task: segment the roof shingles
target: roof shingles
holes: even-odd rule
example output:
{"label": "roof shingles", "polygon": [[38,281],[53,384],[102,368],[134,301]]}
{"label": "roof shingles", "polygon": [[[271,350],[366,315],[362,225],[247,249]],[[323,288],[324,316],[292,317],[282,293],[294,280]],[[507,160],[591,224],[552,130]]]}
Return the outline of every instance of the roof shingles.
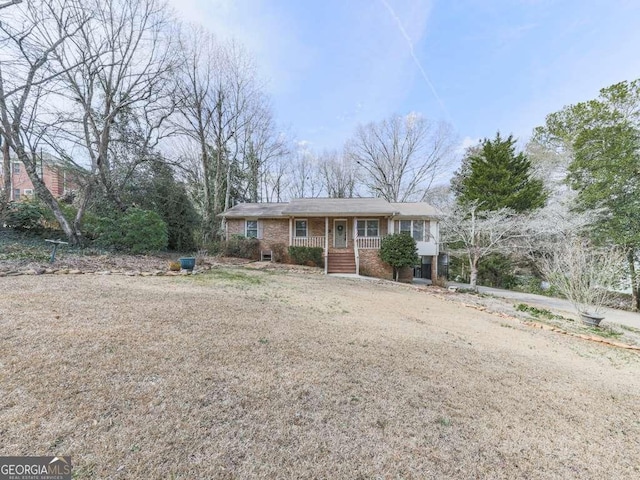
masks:
{"label": "roof shingles", "polygon": [[383,216],[408,216],[429,217],[438,215],[436,209],[426,203],[392,203],[380,198],[352,198],[346,199],[324,198],[306,198],[302,199],[294,199],[289,202],[275,203],[244,203],[236,205],[221,215],[227,218],[249,218],[253,217],[272,218],[304,215],[308,216],[333,216],[337,215],[352,216],[360,215]]}

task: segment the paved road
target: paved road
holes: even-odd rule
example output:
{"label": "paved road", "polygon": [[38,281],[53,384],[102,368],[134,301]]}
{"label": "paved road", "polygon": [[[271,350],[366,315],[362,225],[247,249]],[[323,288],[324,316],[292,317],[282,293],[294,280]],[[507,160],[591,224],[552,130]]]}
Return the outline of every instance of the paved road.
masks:
{"label": "paved road", "polygon": [[[480,286],[478,288],[481,293],[485,293],[508,299],[514,302],[523,302],[535,306],[548,309],[568,317],[577,318],[575,310],[570,302],[566,300],[534,294],[524,293],[488,287]],[[631,312],[607,308],[603,312],[604,319],[602,323],[616,323],[640,329],[640,313]],[[455,285],[461,288],[469,288],[469,285],[461,284],[450,282],[449,285]]]}

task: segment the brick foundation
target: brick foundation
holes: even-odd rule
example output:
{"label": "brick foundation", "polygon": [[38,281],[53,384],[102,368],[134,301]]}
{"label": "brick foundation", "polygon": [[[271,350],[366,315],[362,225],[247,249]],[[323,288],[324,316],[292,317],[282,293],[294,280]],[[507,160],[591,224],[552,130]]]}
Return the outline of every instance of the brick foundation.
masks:
{"label": "brick foundation", "polygon": [[360,274],[362,275],[386,279],[393,279],[393,270],[391,266],[381,260],[378,255],[379,250],[372,249],[370,250],[359,250],[360,268]]}

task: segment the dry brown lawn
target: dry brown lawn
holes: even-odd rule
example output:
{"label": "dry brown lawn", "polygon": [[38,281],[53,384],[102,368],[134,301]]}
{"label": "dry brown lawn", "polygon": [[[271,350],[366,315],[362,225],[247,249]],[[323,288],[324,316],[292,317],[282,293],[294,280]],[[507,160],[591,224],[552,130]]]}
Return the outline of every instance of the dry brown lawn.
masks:
{"label": "dry brown lawn", "polygon": [[76,478],[204,479],[208,478],[497,479],[623,479],[640,478],[640,355],[528,327],[409,288],[388,283],[222,267],[207,275],[190,277],[58,276],[29,276],[0,279],[0,455],[72,454]]}

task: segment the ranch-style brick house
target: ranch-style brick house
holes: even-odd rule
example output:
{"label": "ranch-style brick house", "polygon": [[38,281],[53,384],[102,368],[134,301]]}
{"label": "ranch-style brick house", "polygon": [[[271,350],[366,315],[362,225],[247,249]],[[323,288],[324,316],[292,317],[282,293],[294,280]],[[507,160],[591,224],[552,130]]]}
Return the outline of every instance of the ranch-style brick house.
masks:
{"label": "ranch-style brick house", "polygon": [[378,257],[378,253],[382,238],[388,234],[404,232],[412,236],[416,241],[421,263],[401,274],[405,282],[414,276],[431,279],[437,277],[442,258],[439,254],[439,227],[436,209],[426,203],[392,203],[380,198],[335,199],[331,198],[306,198],[277,203],[240,203],[220,215],[225,219],[225,232],[227,239],[236,234],[259,239],[261,251],[283,251],[289,246],[319,247],[323,249],[325,261],[325,273],[352,273],[384,278],[392,278],[392,268]]}

